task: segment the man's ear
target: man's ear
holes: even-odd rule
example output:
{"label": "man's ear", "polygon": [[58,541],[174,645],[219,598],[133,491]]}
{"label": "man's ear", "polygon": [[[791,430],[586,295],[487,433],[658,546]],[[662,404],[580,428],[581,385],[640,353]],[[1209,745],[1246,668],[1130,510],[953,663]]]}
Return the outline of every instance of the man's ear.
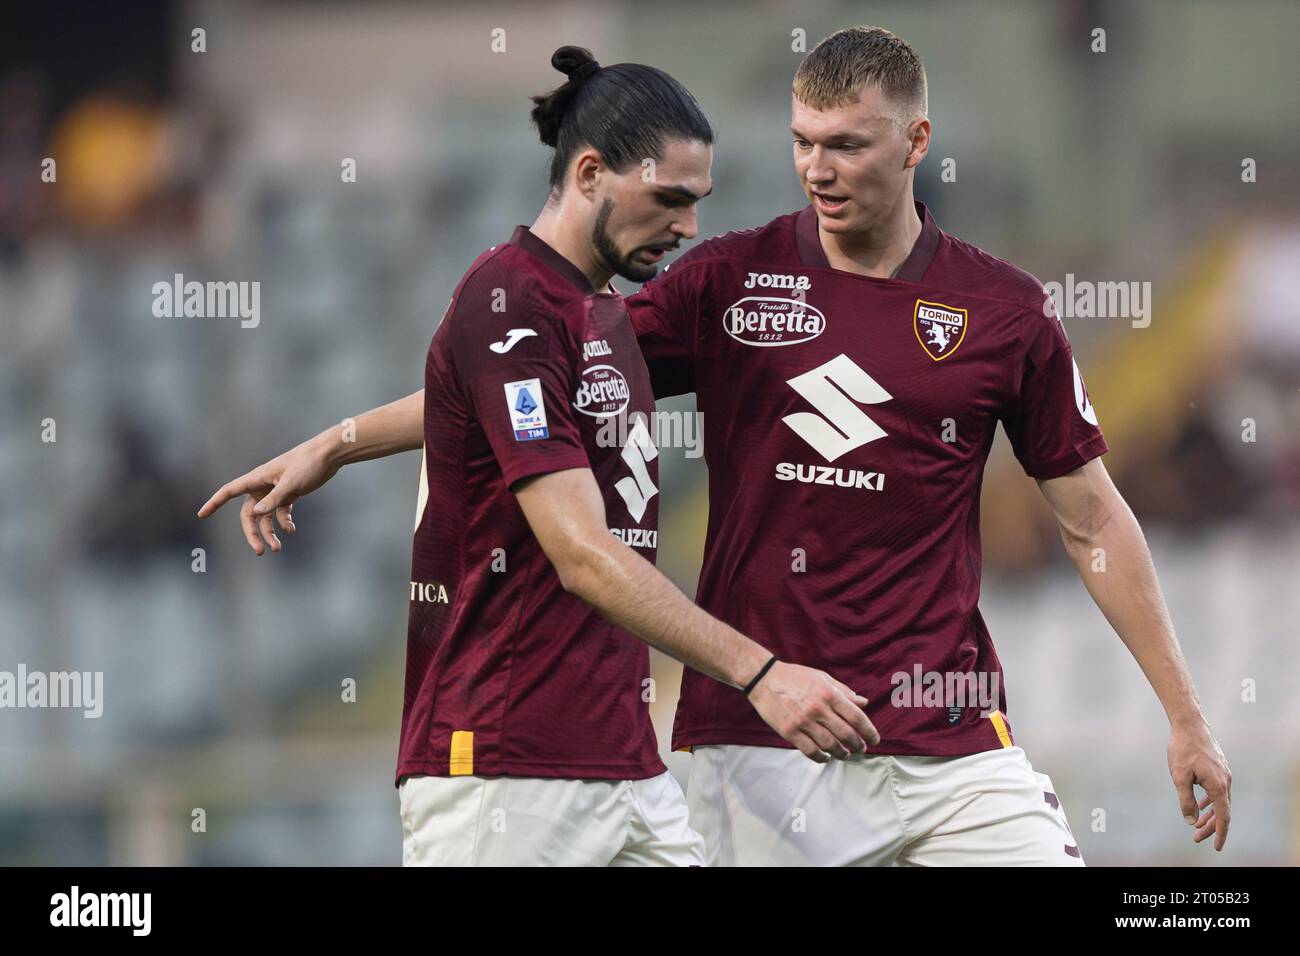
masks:
{"label": "man's ear", "polygon": [[905,163],[905,168],[912,168],[918,165],[924,158],[928,151],[930,143],[931,125],[927,117],[909,123],[907,131],[909,140],[909,151]]}
{"label": "man's ear", "polygon": [[579,153],[575,161],[573,174],[575,188],[589,200],[594,200],[601,176],[606,172],[600,154],[592,148],[588,148]]}

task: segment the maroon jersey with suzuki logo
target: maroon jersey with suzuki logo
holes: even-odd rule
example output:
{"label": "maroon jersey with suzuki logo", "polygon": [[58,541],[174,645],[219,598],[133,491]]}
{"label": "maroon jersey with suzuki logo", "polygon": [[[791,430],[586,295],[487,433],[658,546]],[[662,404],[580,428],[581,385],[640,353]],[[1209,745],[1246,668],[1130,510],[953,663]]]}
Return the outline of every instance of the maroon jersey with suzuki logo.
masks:
{"label": "maroon jersey with suzuki logo", "polygon": [[[922,203],[916,206],[924,225],[912,252],[892,279],[871,278],[829,268],[812,208],[702,243],[626,301],[658,396],[696,391],[709,474],[710,514],[697,602],[785,660],[824,669],[870,699],[868,714],[883,737],[875,752],[914,755],[958,755],[1012,745],[1000,664],[977,604],[980,580],[979,498],[984,465],[1000,420],[1026,473],[1044,479],[1063,475],[1108,450],[1061,324],[1041,284],[1029,274],[941,231]],[[790,746],[764,724],[741,692],[687,670],[675,722],[673,745],[718,744]]]}
{"label": "maroon jersey with suzuki logo", "polygon": [[647,704],[648,647],[563,588],[510,489],[527,477],[570,468],[591,468],[602,493],[609,530],[653,563],[658,545],[657,451],[637,413],[654,414],[654,395],[620,295],[594,292],[581,271],[521,225],[509,242],[481,255],[462,279],[427,352],[425,388],[425,454],[413,548],[405,695],[397,775],[458,775],[638,779],[663,773]]}

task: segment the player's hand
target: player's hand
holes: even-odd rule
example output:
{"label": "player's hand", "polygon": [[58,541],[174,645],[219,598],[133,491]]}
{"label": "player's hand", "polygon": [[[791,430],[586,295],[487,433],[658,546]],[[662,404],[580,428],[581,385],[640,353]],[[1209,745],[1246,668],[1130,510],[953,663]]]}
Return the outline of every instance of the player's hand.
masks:
{"label": "player's hand", "polygon": [[819,763],[827,762],[832,758],[844,759],[879,743],[880,736],[862,709],[869,701],[826,673],[812,668],[778,661],[768,672],[749,695],[750,701],[769,726],[808,757]]}
{"label": "player's hand", "polygon": [[[1230,820],[1231,773],[1223,755],[1205,720],[1185,725],[1176,725],[1172,731],[1168,748],[1169,769],[1186,822],[1195,827],[1193,842],[1200,843],[1213,834],[1215,851],[1221,851],[1227,839]],[[1200,785],[1205,792],[1198,806],[1193,789],[1194,784]]]}
{"label": "player's hand", "polygon": [[246,495],[239,516],[246,541],[255,554],[261,556],[268,545],[274,553],[282,548],[272,522],[272,513],[283,531],[291,533],[297,530],[292,517],[293,502],[325,484],[339,469],[317,443],[309,440],[225,484],[197,512],[200,519],[211,515],[226,502],[241,495]]}

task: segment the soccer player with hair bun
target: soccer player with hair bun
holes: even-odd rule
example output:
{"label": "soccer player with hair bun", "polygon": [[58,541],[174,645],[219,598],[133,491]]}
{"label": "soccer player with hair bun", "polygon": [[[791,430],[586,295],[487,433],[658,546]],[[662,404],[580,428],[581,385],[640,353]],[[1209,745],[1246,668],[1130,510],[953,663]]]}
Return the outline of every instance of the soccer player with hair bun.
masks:
{"label": "soccer player with hair bun", "polygon": [[[551,93],[534,97],[532,116],[543,142],[554,149],[548,200],[534,222],[480,255],[461,279],[428,350],[421,426],[424,456],[413,543],[405,694],[397,773],[406,865],[700,865],[704,845],[689,825],[683,792],[661,762],[648,708],[649,643],[737,691],[779,737],[817,761],[830,760],[825,751],[860,752],[878,738],[855,691],[823,672],[775,659],[769,650],[697,607],[654,567],[658,532],[658,453],[643,422],[655,412],[650,379],[621,296],[609,284],[614,274],[639,282],[653,277],[665,252],[696,235],[696,203],[711,191],[712,129],[692,95],[667,73],[638,63],[601,67],[581,48],[562,47],[551,61],[568,79]],[[228,484],[203,507],[203,517],[237,494],[249,494],[241,516],[250,545],[260,555],[273,508],[289,531],[283,472],[271,467]],[[382,416],[357,422],[357,435],[384,448],[392,424]],[[599,438],[609,420],[622,418],[628,442],[613,448]],[[331,429],[316,446],[345,456],[356,448]],[[337,458],[305,477],[319,487],[347,458]],[[642,177],[642,158],[656,161],[656,177]]]}

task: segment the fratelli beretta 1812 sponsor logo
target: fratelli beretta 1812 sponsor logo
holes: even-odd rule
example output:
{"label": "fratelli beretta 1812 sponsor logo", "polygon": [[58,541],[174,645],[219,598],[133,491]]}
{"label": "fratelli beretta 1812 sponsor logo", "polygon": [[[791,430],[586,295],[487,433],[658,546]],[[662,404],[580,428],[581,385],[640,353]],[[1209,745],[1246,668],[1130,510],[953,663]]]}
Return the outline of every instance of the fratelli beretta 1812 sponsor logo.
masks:
{"label": "fratelli beretta 1812 sponsor logo", "polygon": [[600,364],[583,369],[574,402],[575,409],[584,414],[599,418],[603,418],[619,414],[629,405],[630,391],[627,381],[618,369],[610,365]]}
{"label": "fratelli beretta 1812 sponsor logo", "polygon": [[747,296],[739,300],[725,310],[723,317],[724,329],[733,339],[747,345],[763,347],[791,345],[809,341],[820,335],[825,328],[826,320],[820,310],[799,298],[788,298],[773,296]]}

